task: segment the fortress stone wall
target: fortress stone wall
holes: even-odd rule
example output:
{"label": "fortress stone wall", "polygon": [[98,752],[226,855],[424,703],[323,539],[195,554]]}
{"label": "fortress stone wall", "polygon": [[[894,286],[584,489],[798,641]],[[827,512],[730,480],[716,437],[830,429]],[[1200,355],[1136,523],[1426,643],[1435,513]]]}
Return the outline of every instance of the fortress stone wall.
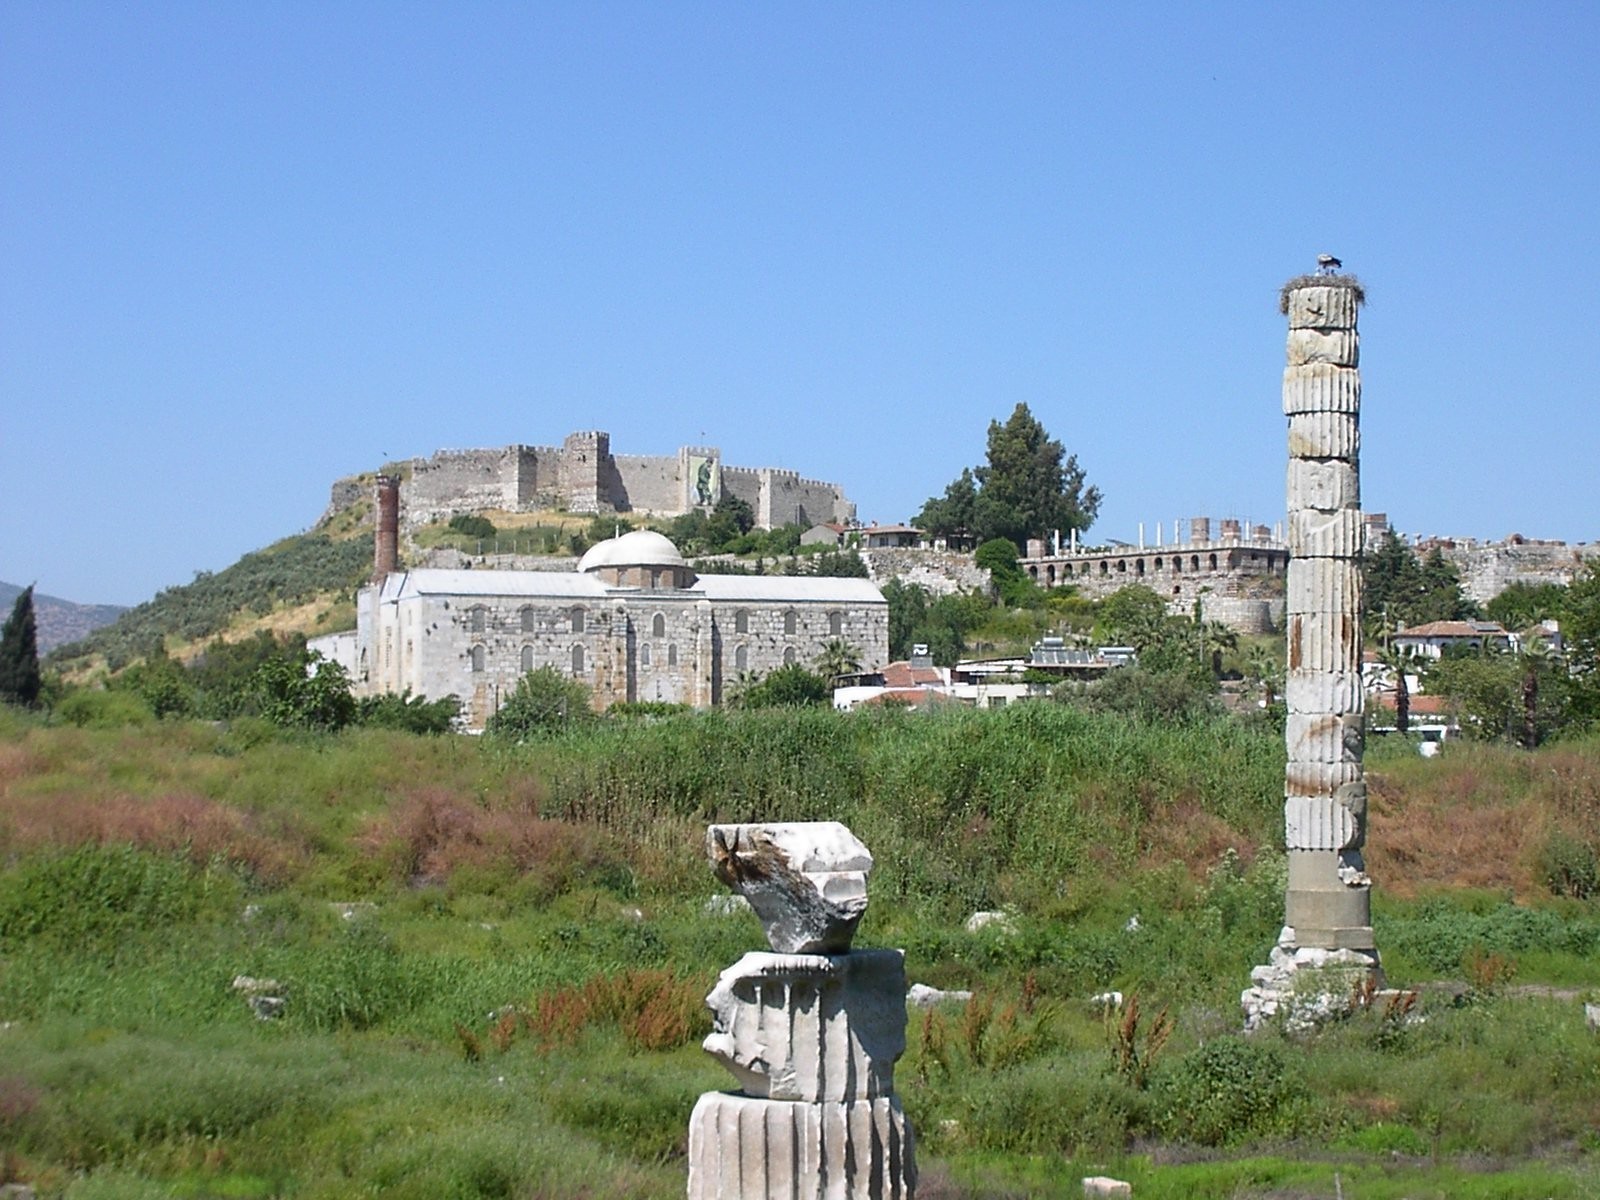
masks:
{"label": "fortress stone wall", "polygon": [[1042,587],[1074,585],[1082,595],[1101,599],[1130,584],[1144,585],[1165,599],[1173,615],[1191,615],[1198,599],[1205,619],[1219,621],[1242,633],[1268,633],[1282,628],[1289,549],[1267,526],[1258,525],[1247,531],[1239,520],[1220,521],[1220,537],[1213,539],[1210,517],[1192,518],[1187,541],[1172,545],[1077,548],[1050,555],[1042,542],[1032,542],[1019,564]]}
{"label": "fortress stone wall", "polygon": [[1570,585],[1573,579],[1587,564],[1600,561],[1600,542],[1569,544],[1561,541],[1535,540],[1514,536],[1501,541],[1481,542],[1474,539],[1425,539],[1417,544],[1418,553],[1426,554],[1437,545],[1445,559],[1453,564],[1459,572],[1464,593],[1475,602],[1486,603],[1515,583]]}
{"label": "fortress stone wall", "polygon": [[[717,447],[684,446],[671,456],[613,455],[608,434],[600,430],[570,433],[560,447],[515,445],[494,449],[441,450],[430,457],[386,465],[386,470],[401,477],[401,520],[406,529],[490,508],[514,513],[558,508],[575,513],[642,512],[674,517],[733,495],[751,505],[758,527],[854,521],[855,509],[840,485],[801,477],[796,471],[725,466]],[[348,477],[333,484],[327,517],[359,501],[367,492],[360,480]]]}

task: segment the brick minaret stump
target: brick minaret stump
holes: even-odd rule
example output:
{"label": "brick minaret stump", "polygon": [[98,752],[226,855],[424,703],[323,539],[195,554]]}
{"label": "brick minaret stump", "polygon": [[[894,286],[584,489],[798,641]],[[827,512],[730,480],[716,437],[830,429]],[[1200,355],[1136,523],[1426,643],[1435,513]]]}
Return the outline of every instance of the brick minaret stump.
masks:
{"label": "brick minaret stump", "polygon": [[[1293,279],[1281,293],[1289,327],[1282,402],[1289,426],[1287,493],[1290,560],[1287,577],[1287,629],[1285,829],[1288,863],[1285,926],[1269,966],[1257,968],[1244,1001],[1251,1026],[1285,1008],[1286,1016],[1322,1009],[1341,987],[1348,998],[1350,973],[1377,974],[1378,962],[1370,915],[1370,885],[1361,855],[1365,835],[1366,795],[1362,761],[1361,586],[1360,561],[1363,534],[1358,465],[1360,388],[1357,316],[1363,293],[1354,277],[1324,274]],[[1331,972],[1315,1004],[1296,973],[1307,968]]]}

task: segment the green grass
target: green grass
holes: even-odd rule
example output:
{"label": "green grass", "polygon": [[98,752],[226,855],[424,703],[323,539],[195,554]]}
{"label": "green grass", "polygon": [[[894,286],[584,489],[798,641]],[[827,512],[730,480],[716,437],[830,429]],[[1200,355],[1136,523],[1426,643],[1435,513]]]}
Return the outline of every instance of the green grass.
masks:
{"label": "green grass", "polygon": [[[1414,897],[1381,892],[1374,921],[1393,983],[1424,984],[1420,1024],[1366,1012],[1310,1037],[1238,1039],[1238,994],[1280,925],[1284,863],[1277,845],[1282,744],[1260,726],[1225,719],[1159,728],[1043,704],[987,714],[708,713],[609,725],[519,746],[378,732],[283,736],[256,724],[156,723],[138,730],[78,729],[0,713],[0,1023],[0,1175],[31,1180],[44,1196],[681,1196],[686,1120],[696,1094],[730,1085],[689,1026],[662,1042],[629,1033],[660,979],[691,999],[762,936],[753,917],[706,912],[715,885],[700,850],[707,820],[838,817],[876,852],[873,898],[857,944],[903,947],[911,980],[977,992],[973,1006],[912,1016],[898,1086],[919,1135],[928,1196],[1077,1196],[1081,1174],[1112,1173],[1146,1196],[1333,1197],[1424,1196],[1593,1196],[1600,1125],[1600,1050],[1576,999],[1529,993],[1539,985],[1600,996],[1600,902],[1552,898],[1530,874],[1521,893],[1440,881]],[[1393,814],[1374,813],[1376,844],[1392,820],[1450,841],[1460,831],[1436,814],[1504,809],[1534,847],[1547,820],[1592,839],[1585,789],[1600,757],[1594,741],[1530,754],[1485,749],[1385,766]],[[1111,987],[1140,998],[1140,1073],[1112,1054],[1119,1034],[1086,1000]],[[239,974],[277,980],[288,1005],[280,1021],[258,1022],[229,983]],[[610,1008],[549,1026],[595,979],[613,981]],[[1468,989],[1471,956],[1500,956],[1511,976]],[[1005,905],[1014,930],[965,931],[969,911]],[[1163,1045],[1149,1031],[1163,1008],[1174,1024]],[[369,904],[347,920],[332,902]]]}

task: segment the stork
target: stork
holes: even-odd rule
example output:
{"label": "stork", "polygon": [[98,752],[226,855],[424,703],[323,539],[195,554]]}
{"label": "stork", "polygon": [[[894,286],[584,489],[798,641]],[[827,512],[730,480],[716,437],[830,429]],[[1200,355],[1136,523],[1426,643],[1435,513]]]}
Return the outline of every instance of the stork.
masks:
{"label": "stork", "polygon": [[1317,261],[1319,274],[1328,275],[1334,274],[1342,265],[1341,260],[1331,254],[1323,253],[1318,255]]}

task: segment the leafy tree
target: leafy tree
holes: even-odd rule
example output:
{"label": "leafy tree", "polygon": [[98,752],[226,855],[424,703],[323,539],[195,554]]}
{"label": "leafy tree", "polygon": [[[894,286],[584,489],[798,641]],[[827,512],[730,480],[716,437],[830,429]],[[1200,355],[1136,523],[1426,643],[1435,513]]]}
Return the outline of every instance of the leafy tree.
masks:
{"label": "leafy tree", "polygon": [[1590,721],[1600,721],[1600,562],[1591,561],[1568,588],[1561,616],[1567,659],[1571,669],[1574,692],[1573,716]]}
{"label": "leafy tree", "polygon": [[1034,607],[1042,602],[1042,593],[1018,565],[1019,551],[1013,542],[1005,538],[995,538],[981,544],[974,555],[976,565],[989,571],[992,586],[1002,602],[1013,607]]}
{"label": "leafy tree", "polygon": [[948,485],[943,496],[928,500],[914,522],[921,529],[936,536],[970,535],[976,527],[978,490],[973,470],[966,467],[957,479]]}
{"label": "leafy tree", "polygon": [[484,732],[491,736],[521,740],[566,729],[589,722],[595,717],[590,701],[591,691],[582,682],[564,675],[549,665],[524,674],[504,704],[487,722]]}
{"label": "leafy tree", "polygon": [[350,724],[356,716],[356,703],[351,693],[348,675],[341,666],[314,652],[304,652],[298,661],[291,658],[272,658],[258,668],[253,680],[261,716],[281,727],[336,731]]}
{"label": "leafy tree", "polygon": [[167,654],[164,643],[158,639],[142,662],[126,669],[116,680],[116,688],[135,691],[157,717],[179,717],[191,715],[195,710],[196,690],[187,670]]}
{"label": "leafy tree", "polygon": [[811,574],[819,576],[850,578],[869,578],[869,571],[865,562],[855,550],[828,550],[814,556]]}
{"label": "leafy tree", "polygon": [[255,635],[235,642],[215,638],[189,667],[186,674],[194,690],[193,714],[206,719],[221,720],[243,715],[258,715],[260,696],[254,684],[259,668],[274,660],[285,660],[303,671],[305,660],[305,639],[299,634],[280,639],[265,631],[258,631]]}
{"label": "leafy tree", "polygon": [[1552,583],[1535,584],[1519,581],[1510,585],[1485,605],[1485,612],[1488,618],[1499,623],[1508,630],[1518,631],[1526,629],[1544,620],[1559,617],[1566,605],[1568,588]]}
{"label": "leafy tree", "polygon": [[1101,492],[1087,483],[1075,456],[1066,456],[1063,444],[1051,437],[1025,404],[1018,404],[1007,422],[991,421],[988,431],[986,465],[967,470],[947,487],[943,497],[930,498],[915,521],[921,528],[937,535],[968,533],[983,541],[1004,537],[1020,547],[1030,538],[1046,537],[1053,531],[1085,530],[1092,524],[1101,500]]}
{"label": "leafy tree", "polygon": [[1461,620],[1479,616],[1480,609],[1461,590],[1458,572],[1437,547],[1423,560],[1392,529],[1363,563],[1364,601],[1368,636],[1379,637],[1385,624],[1412,626],[1440,620]]}
{"label": "leafy tree", "polygon": [[1446,655],[1429,669],[1426,682],[1430,691],[1447,697],[1464,731],[1474,738],[1530,745],[1542,743],[1568,724],[1572,683],[1564,666],[1550,656],[1491,651]]}
{"label": "leafy tree", "polygon": [[9,617],[0,629],[0,701],[31,708],[37,701],[42,684],[38,655],[36,621],[33,597],[33,586],[29,585],[18,594]]}
{"label": "leafy tree", "polygon": [[448,696],[432,702],[407,690],[401,693],[388,693],[360,698],[357,702],[356,723],[364,727],[390,729],[418,734],[435,735],[449,732],[461,706],[457,697]]}
{"label": "leafy tree", "polygon": [[1247,677],[1251,683],[1262,689],[1268,709],[1276,704],[1284,680],[1286,669],[1282,655],[1258,645],[1251,649],[1247,657]]}
{"label": "leafy tree", "polygon": [[1066,683],[1059,685],[1052,694],[1055,699],[1094,711],[1115,713],[1148,722],[1198,721],[1214,716],[1218,711],[1214,690],[1192,672],[1147,670],[1142,660],[1139,665],[1112,669],[1101,679],[1088,685]]}
{"label": "leafy tree", "polygon": [[750,709],[783,707],[803,707],[825,705],[831,701],[831,689],[827,680],[797,664],[789,664],[778,668],[759,681],[741,690],[735,700],[737,707]]}
{"label": "leafy tree", "polygon": [[862,671],[861,648],[839,638],[827,642],[815,660],[818,673],[831,682],[841,677],[857,675]]}
{"label": "leafy tree", "polygon": [[738,539],[752,530],[755,524],[755,513],[746,501],[731,495],[725,495],[718,501],[711,514],[707,528],[708,538],[714,550],[727,552]]}

